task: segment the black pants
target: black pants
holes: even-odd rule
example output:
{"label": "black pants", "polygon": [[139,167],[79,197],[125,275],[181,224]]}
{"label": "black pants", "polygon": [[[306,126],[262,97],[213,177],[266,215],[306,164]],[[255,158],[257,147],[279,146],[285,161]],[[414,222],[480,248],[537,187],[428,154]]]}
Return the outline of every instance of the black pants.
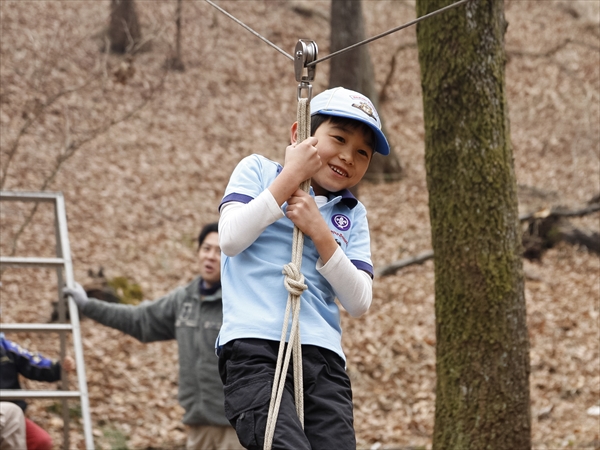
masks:
{"label": "black pants", "polygon": [[[344,361],[334,352],[315,346],[302,345],[304,393],[304,431],[297,416],[294,404],[293,374],[292,361],[288,370],[273,441],[272,449],[301,450],[356,450],[356,444],[353,423],[353,408],[350,381],[344,369]],[[251,450],[263,449],[271,393],[277,360],[279,342],[259,339],[239,339],[222,346],[219,356],[219,371],[224,385],[226,417],[235,429],[242,445]]]}

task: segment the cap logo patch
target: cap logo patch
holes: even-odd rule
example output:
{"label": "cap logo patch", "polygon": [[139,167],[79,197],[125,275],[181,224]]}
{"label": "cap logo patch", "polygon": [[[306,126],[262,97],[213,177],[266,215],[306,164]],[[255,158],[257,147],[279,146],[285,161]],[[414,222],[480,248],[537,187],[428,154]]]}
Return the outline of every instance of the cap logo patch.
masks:
{"label": "cap logo patch", "polygon": [[347,231],[350,227],[351,223],[348,217],[342,214],[335,214],[332,218],[331,220],[334,226],[340,230],[343,231]]}
{"label": "cap logo patch", "polygon": [[369,116],[375,120],[377,120],[374,114],[373,109],[368,104],[364,102],[359,102],[361,103],[354,103],[353,102],[352,107],[359,109]]}

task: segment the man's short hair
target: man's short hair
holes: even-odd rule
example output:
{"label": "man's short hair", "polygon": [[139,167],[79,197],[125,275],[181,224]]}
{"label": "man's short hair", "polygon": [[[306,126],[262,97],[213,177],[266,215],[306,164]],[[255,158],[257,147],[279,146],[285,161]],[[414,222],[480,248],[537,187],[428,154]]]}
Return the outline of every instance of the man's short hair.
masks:
{"label": "man's short hair", "polygon": [[198,249],[200,249],[206,237],[209,233],[216,232],[218,233],[218,222],[212,222],[214,223],[209,223],[204,226],[201,230],[198,236]]}

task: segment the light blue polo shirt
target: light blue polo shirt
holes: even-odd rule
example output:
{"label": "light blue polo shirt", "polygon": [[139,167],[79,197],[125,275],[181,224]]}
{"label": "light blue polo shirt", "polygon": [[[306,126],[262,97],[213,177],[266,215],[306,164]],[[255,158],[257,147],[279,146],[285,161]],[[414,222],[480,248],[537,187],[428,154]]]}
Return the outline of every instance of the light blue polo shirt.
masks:
{"label": "light blue polo shirt", "polygon": [[[284,284],[283,266],[291,261],[294,223],[285,216],[272,224],[245,250],[232,258],[222,254],[221,267],[223,306],[223,322],[217,342],[218,347],[238,338],[255,338],[280,341],[288,294]],[[311,239],[305,235],[301,270],[308,288],[301,296],[300,319],[301,343],[326,348],[345,358],[341,344],[340,312],[335,300],[335,294],[331,285],[315,268],[319,255]],[[348,190],[331,195],[328,202],[319,208],[335,239],[354,266],[373,275],[373,270],[370,255],[370,239],[365,208]],[[270,186],[283,167],[279,164],[259,155],[252,155],[243,159],[233,171],[220,206],[231,201],[248,203]],[[288,206],[285,202],[283,210]]]}

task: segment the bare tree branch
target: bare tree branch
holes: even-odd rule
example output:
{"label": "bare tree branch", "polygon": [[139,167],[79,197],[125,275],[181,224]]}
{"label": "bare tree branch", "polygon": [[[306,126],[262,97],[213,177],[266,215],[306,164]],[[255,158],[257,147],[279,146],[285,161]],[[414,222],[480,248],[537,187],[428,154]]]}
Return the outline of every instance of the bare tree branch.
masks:
{"label": "bare tree branch", "polygon": [[543,52],[534,52],[514,50],[507,49],[507,54],[511,56],[524,57],[545,58],[549,58],[553,56],[561,50],[571,44],[586,48],[597,52],[600,51],[600,47],[576,40],[570,38],[566,38],[565,40],[550,49]]}
{"label": "bare tree branch", "polygon": [[403,259],[392,263],[380,269],[376,270],[376,276],[383,276],[390,275],[396,273],[399,269],[415,264],[421,264],[426,261],[433,258],[434,254],[432,250],[428,250],[418,255]]}
{"label": "bare tree branch", "polygon": [[[101,126],[89,132],[87,137],[77,140],[65,139],[65,146],[56,159],[55,165],[50,173],[43,181],[38,191],[45,191],[49,185],[53,182],[64,163],[76,153],[82,146],[107,132],[111,128],[120,123],[127,121],[139,112],[149,103],[153,100],[157,91],[164,86],[168,71],[164,70],[162,76],[157,85],[152,87],[149,93],[140,104],[122,116],[112,120]],[[39,203],[36,202],[23,222],[11,240],[11,247],[10,256],[14,256],[16,252],[18,241],[20,237],[32,220],[38,209]],[[4,270],[0,269],[0,278]]]}
{"label": "bare tree branch", "polygon": [[399,45],[396,49],[394,53],[390,62],[390,67],[387,75],[380,91],[379,96],[379,101],[384,102],[387,98],[387,89],[391,82],[395,71],[397,58],[400,52],[406,49],[411,48],[416,48],[417,44],[413,42],[411,43],[404,43]]}
{"label": "bare tree branch", "polygon": [[[72,53],[72,49],[81,47],[83,43],[99,33],[103,26],[100,26],[69,45],[60,45],[56,44],[64,41],[64,36],[58,36],[58,30],[52,41],[42,49],[36,50],[32,49],[33,55],[31,59],[34,61],[37,59],[42,61],[38,69],[34,70],[29,80],[24,80],[32,91],[40,92],[39,86],[42,80],[46,78],[56,66],[58,61],[65,61],[70,53]],[[35,38],[31,37],[32,42],[35,42]],[[40,93],[45,95],[45,91]]]}
{"label": "bare tree branch", "polygon": [[19,130],[8,152],[8,158],[3,167],[0,179],[0,188],[1,190],[4,186],[10,165],[18,149],[20,140],[25,133],[29,128],[33,124],[44,114],[48,107],[53,104],[62,97],[85,88],[87,86],[93,81],[98,78],[98,75],[94,75],[78,86],[71,88],[62,90],[49,98],[43,103],[35,107],[33,114],[30,114],[25,122]]}
{"label": "bare tree branch", "polygon": [[[16,252],[16,248],[17,246],[18,240],[33,218],[37,211],[40,202],[36,202],[25,219],[13,237],[11,243],[11,249],[10,256],[14,256]],[[0,269],[0,278],[4,272],[8,267],[4,267]]]}

